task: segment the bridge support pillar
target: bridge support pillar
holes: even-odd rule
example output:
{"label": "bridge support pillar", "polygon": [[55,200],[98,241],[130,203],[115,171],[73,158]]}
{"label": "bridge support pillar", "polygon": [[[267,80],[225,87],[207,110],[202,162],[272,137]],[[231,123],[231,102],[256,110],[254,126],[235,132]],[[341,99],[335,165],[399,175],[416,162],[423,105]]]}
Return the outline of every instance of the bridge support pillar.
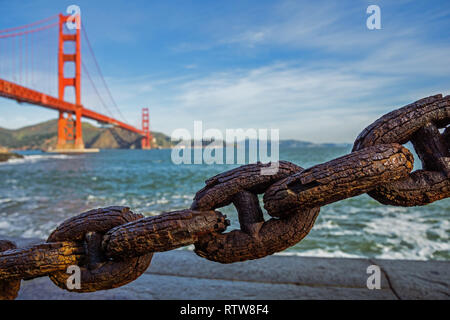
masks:
{"label": "bridge support pillar", "polygon": [[58,123],[58,131],[57,150],[84,149],[84,144],[82,136],[81,108],[75,115],[75,120],[71,114],[66,115],[62,112],[60,112]]}
{"label": "bridge support pillar", "polygon": [[142,149],[147,150],[147,149],[151,149],[150,142],[150,138],[147,134],[147,136],[142,137],[141,145]]}
{"label": "bridge support pillar", "polygon": [[143,108],[142,111],[142,130],[144,134],[141,141],[141,148],[144,149],[151,149],[151,139],[152,139],[149,126],[149,109],[147,108]]}
{"label": "bridge support pillar", "polygon": [[82,134],[82,123],[81,119],[82,115],[82,108],[77,108],[76,114],[75,129],[75,148],[78,149],[84,149],[84,144]]}
{"label": "bridge support pillar", "polygon": [[58,126],[58,132],[57,149],[61,149],[61,148],[65,147],[66,143],[66,130],[67,132],[66,124],[66,120],[64,117],[64,113],[62,112],[59,113]]}

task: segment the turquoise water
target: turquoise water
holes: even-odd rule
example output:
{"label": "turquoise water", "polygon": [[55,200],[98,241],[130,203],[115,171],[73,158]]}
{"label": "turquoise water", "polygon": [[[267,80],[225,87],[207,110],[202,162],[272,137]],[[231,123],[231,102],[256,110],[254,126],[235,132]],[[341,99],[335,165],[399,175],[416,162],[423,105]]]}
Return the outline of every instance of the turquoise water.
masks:
{"label": "turquoise water", "polygon": [[[113,205],[125,205],[147,216],[189,207],[195,192],[204,185],[204,180],[216,174],[232,168],[237,165],[174,165],[171,160],[171,150],[103,150],[99,153],[74,156],[27,153],[25,159],[0,164],[0,234],[8,236],[35,237],[45,239],[58,224],[67,218],[89,209]],[[450,260],[450,224],[448,218],[450,211],[450,198],[424,207],[403,208],[381,205],[366,195],[324,206],[312,231],[302,242],[282,253],[315,256],[376,257],[381,258]],[[291,161],[305,168],[348,153],[350,148],[317,148],[280,149],[280,159]],[[238,228],[237,216],[232,205],[220,210],[232,220],[230,229]]]}

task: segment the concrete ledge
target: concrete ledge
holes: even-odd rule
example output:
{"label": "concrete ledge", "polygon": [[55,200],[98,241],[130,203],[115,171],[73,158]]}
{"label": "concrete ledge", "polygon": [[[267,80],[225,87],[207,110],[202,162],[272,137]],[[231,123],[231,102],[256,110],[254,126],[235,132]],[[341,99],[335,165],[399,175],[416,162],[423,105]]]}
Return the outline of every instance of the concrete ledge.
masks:
{"label": "concrete ledge", "polygon": [[374,259],[373,264],[379,265],[389,280],[391,288],[400,299],[450,299],[450,262],[446,261],[426,261],[388,260]]}
{"label": "concrete ledge", "polygon": [[[176,250],[170,252],[156,253],[149,269],[136,281],[120,288],[92,293],[72,293],[59,289],[46,277],[23,282],[18,299],[185,299],[189,300],[206,299],[371,299],[450,299],[450,261],[419,261],[306,257],[275,255],[258,260],[225,265],[205,260],[186,250]],[[366,286],[367,276],[366,272],[368,265],[379,265],[382,271],[380,290],[369,290]],[[15,240],[19,246],[29,245],[37,240]]]}

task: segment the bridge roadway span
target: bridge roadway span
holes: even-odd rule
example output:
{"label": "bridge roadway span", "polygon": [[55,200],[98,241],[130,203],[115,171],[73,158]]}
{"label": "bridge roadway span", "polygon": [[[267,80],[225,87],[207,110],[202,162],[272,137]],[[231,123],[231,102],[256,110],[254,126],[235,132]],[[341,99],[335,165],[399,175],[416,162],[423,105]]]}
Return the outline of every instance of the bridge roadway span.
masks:
{"label": "bridge roadway span", "polygon": [[0,79],[0,96],[15,100],[21,103],[29,103],[35,105],[37,105],[51,109],[74,114],[78,108],[82,107],[82,117],[98,121],[104,123],[111,124],[141,135],[145,135],[144,131],[130,125],[81,106],[68,102],[22,86],[2,79]]}

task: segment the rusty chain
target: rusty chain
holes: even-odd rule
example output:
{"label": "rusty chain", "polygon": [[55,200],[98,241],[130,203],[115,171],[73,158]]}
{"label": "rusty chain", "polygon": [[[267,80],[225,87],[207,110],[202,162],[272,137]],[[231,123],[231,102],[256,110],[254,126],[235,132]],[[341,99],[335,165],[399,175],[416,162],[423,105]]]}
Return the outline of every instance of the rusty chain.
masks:
{"label": "rusty chain", "polygon": [[[206,181],[205,187],[196,193],[190,209],[163,213],[157,216],[147,217],[132,213],[128,207],[109,207],[92,210],[66,220],[54,230],[45,243],[18,249],[11,241],[0,240],[0,299],[15,299],[20,288],[20,281],[48,275],[57,286],[67,290],[66,282],[69,276],[66,270],[70,265],[79,265],[81,272],[81,289],[69,289],[78,292],[89,292],[114,288],[124,285],[138,278],[149,266],[154,252],[166,251],[193,244],[195,253],[204,258],[221,263],[229,263],[261,258],[283,250],[301,241],[313,227],[321,206],[365,193],[383,204],[402,206],[413,206],[424,205],[450,196],[450,96],[435,95],[420,100],[385,115],[363,130],[356,140],[351,153],[327,162],[305,169],[286,161],[279,161],[277,174],[261,175],[261,169],[270,165],[260,163],[245,165],[215,176]],[[231,204],[235,205],[241,229],[224,233],[230,223],[223,214],[215,210]],[[412,172],[414,160],[413,155],[402,145],[411,141],[422,163],[422,169]],[[264,221],[258,194],[263,194],[264,207],[272,219]]]}

